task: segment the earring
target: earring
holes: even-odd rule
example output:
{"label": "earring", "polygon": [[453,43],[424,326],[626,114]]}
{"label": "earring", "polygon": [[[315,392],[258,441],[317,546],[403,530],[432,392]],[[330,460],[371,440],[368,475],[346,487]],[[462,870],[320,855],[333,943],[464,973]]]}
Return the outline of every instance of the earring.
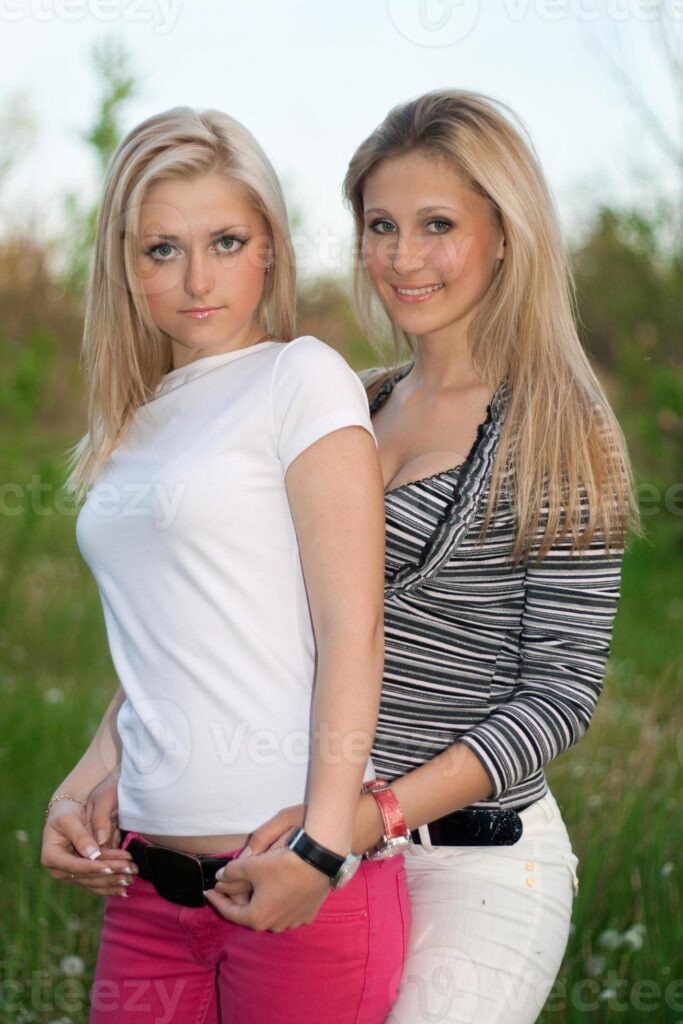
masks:
{"label": "earring", "polygon": [[267,261],[265,269],[265,273],[268,274],[270,273],[273,267],[273,262],[272,258],[269,257]]}

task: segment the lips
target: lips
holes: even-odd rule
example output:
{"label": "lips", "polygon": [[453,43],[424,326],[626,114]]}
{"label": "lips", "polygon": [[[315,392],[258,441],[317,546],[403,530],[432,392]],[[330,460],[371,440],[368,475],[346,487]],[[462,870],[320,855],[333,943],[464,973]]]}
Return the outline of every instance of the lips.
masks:
{"label": "lips", "polygon": [[391,285],[398,299],[402,302],[412,304],[428,301],[443,290],[445,286],[442,282],[436,284],[413,287]]}
{"label": "lips", "polygon": [[210,317],[221,310],[224,307],[203,307],[191,309],[181,310],[180,313],[192,319],[205,319]]}

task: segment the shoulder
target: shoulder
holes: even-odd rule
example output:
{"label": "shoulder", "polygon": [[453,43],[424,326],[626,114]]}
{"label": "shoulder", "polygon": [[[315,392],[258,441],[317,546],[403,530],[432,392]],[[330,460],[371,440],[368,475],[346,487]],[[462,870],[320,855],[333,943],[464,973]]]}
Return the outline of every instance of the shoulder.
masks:
{"label": "shoulder", "polygon": [[341,354],[335,349],[315,336],[309,335],[303,335],[283,344],[276,361],[276,368],[285,367],[300,368],[304,370],[312,370],[327,366],[332,367],[344,367],[348,372],[353,373],[352,369]]}
{"label": "shoulder", "polygon": [[297,387],[312,388],[321,392],[334,393],[335,388],[356,392],[365,396],[365,391],[358,377],[341,353],[315,336],[305,335],[284,344],[276,359],[273,372],[274,390],[290,390]]}

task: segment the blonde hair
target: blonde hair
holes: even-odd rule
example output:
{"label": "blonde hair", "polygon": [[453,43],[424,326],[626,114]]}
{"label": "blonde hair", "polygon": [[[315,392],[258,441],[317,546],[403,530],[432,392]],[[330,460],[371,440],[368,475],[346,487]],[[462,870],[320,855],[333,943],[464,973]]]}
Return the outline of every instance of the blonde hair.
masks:
{"label": "blonde hair", "polygon": [[[353,214],[355,233],[353,297],[357,317],[385,365],[362,375],[371,400],[408,351],[415,355],[416,339],[390,320],[375,298],[361,255],[364,220],[363,189],[369,173],[382,160],[416,151],[447,161],[466,185],[489,200],[505,237],[506,253],[471,325],[468,337],[474,367],[492,391],[507,376],[511,392],[494,468],[481,536],[482,540],[503,492],[516,504],[517,534],[511,561],[529,559],[542,518],[543,530],[537,556],[540,562],[554,542],[570,531],[573,549],[585,550],[598,530],[603,534],[606,549],[624,547],[628,528],[641,531],[632,467],[623,433],[577,334],[575,287],[554,204],[533,146],[504,114],[516,118],[510,107],[490,97],[465,90],[436,90],[394,108],[353,154],[344,181],[344,197]],[[384,355],[387,332],[392,343],[395,367],[387,367]]]}
{"label": "blonde hair", "polygon": [[265,277],[263,291],[255,316],[264,323],[265,330],[288,342],[295,336],[296,272],[285,201],[277,175],[259,143],[241,123],[221,111],[180,106],[145,119],[124,137],[111,158],[97,222],[94,252],[87,292],[81,352],[88,400],[88,433],[67,452],[66,494],[81,500],[126,432],[137,409],[145,402],[163,374],[171,368],[170,339],[154,325],[136,273],[138,217],[147,190],[157,182],[217,173],[238,184],[267,223],[272,240],[274,262],[272,272]]}

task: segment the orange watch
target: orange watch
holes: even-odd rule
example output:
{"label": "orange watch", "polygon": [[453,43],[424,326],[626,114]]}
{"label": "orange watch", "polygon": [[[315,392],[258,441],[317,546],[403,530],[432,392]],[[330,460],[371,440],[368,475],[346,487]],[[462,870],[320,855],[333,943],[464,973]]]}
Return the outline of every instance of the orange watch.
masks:
{"label": "orange watch", "polygon": [[363,859],[372,860],[393,856],[414,843],[411,833],[407,827],[406,819],[388,781],[384,779],[376,779],[363,784],[361,788],[361,794],[372,793],[378,805],[382,817],[384,832],[379,842],[367,849],[363,855]]}

